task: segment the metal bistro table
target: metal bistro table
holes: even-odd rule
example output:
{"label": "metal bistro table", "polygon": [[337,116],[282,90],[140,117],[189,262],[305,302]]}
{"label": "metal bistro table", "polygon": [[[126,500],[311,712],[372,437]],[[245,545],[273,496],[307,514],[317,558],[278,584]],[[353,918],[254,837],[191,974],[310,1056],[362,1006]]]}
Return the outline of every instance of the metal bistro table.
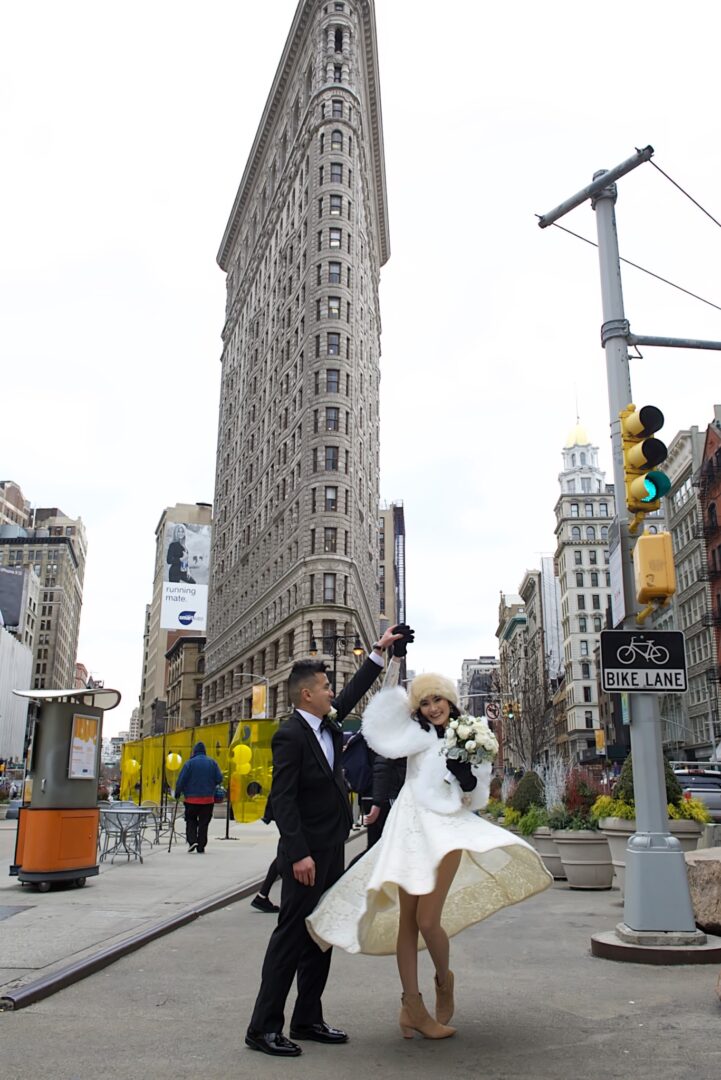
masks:
{"label": "metal bistro table", "polygon": [[141,848],[145,826],[154,816],[153,809],[127,805],[100,807],[100,831],[101,847],[99,861],[105,861],[109,856],[112,864],[117,855],[126,855],[128,862],[132,856],[143,862]]}

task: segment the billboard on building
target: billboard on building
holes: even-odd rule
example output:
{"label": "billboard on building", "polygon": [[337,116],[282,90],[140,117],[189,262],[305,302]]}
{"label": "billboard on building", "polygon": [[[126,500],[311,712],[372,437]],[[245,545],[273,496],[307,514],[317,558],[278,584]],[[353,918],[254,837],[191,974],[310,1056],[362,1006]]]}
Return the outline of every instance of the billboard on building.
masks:
{"label": "billboard on building", "polygon": [[166,522],[163,549],[163,582],[160,626],[165,629],[191,630],[205,633],[206,627],[211,535],[211,525],[205,524]]}

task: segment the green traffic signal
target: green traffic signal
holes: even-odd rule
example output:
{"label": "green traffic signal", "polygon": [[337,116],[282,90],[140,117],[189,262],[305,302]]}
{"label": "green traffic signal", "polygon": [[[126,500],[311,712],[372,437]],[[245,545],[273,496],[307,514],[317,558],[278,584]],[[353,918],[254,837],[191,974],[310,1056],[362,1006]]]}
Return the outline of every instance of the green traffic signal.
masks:
{"label": "green traffic signal", "polygon": [[648,472],[643,478],[643,481],[647,494],[640,499],[643,503],[653,502],[668,494],[671,487],[671,482],[669,478],[665,473],[656,470]]}

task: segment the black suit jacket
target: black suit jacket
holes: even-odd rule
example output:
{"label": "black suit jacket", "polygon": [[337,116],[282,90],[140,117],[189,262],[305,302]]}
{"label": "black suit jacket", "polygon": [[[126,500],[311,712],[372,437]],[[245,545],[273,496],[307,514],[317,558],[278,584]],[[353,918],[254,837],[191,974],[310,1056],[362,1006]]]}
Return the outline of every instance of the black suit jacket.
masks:
{"label": "black suit jacket", "polygon": [[339,722],[349,713],[384,669],[368,658],[334,702],[337,715],[332,731],[334,750],[334,766],[332,770],[314,731],[296,710],[282,723],[272,740],[273,762],[273,777],[269,802],[272,806],[265,816],[274,818],[280,832],[279,848],[291,862],[296,862],[313,853],[344,843],[352,824],[352,818],[342,771],[342,730]]}

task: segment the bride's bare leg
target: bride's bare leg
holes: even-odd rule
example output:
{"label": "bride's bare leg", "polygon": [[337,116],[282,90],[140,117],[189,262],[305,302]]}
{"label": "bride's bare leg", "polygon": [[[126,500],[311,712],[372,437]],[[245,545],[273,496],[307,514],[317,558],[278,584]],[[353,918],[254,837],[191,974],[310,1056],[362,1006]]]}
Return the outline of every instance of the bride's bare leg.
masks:
{"label": "bride's bare leg", "polygon": [[430,955],[435,966],[438,982],[443,984],[447,978],[449,967],[449,939],[441,924],[442,911],[449,890],[459,866],[462,855],[462,851],[452,851],[444,857],[439,867],[436,885],[432,893],[415,898],[418,904],[415,913],[417,926],[424,939]]}
{"label": "bride's bare leg", "polygon": [[398,969],[404,994],[419,994],[418,977],[418,935],[417,908],[420,897],[407,894],[403,889],[399,888],[400,917],[396,952]]}

